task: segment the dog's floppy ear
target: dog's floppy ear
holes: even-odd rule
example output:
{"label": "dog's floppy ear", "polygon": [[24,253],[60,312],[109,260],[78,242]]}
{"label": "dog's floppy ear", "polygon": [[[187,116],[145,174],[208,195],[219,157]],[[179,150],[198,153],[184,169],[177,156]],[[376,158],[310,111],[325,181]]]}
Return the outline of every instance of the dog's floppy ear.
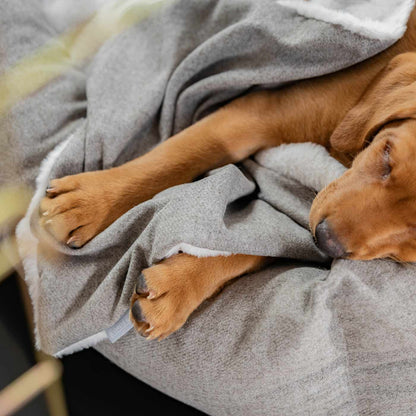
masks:
{"label": "dog's floppy ear", "polygon": [[416,118],[416,53],[404,53],[393,58],[385,68],[370,85],[356,106],[349,111],[341,123],[337,126],[330,139],[330,144],[336,151],[346,153],[356,153],[362,149],[366,141],[370,140],[385,124],[397,120],[409,118]]}

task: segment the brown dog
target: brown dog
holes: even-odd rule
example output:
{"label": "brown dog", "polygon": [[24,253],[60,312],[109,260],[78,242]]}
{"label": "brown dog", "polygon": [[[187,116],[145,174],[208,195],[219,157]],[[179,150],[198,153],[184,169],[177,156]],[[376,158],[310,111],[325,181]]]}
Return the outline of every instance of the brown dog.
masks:
{"label": "brown dog", "polygon": [[[103,171],[84,173],[53,180],[41,205],[41,211],[51,233],[59,240],[74,248],[82,246],[129,209],[169,187],[190,181],[209,170],[229,163],[238,162],[261,149],[287,142],[312,141],[324,145],[345,164],[351,167],[345,174],[319,193],[313,204],[310,216],[310,226],[320,248],[332,256],[363,260],[388,257],[401,261],[416,261],[416,52],[416,13],[412,12],[405,36],[389,49],[366,62],[336,73],[305,81],[274,91],[255,92],[239,98],[163,143],[145,155],[122,166]],[[134,322],[137,329],[151,339],[165,337],[181,327],[193,310],[229,280],[262,266],[267,259],[258,256],[236,255],[225,257],[196,258],[185,254],[179,254],[143,271],[148,290],[133,295],[132,302],[138,300],[147,322]]]}

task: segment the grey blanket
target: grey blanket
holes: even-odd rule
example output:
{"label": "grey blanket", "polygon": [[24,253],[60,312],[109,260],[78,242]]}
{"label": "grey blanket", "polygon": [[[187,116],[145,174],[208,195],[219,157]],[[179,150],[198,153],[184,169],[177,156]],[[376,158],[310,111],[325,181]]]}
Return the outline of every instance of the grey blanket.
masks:
{"label": "grey blanket", "polygon": [[[19,170],[24,181],[33,184],[37,175],[37,191],[25,219],[19,224],[18,237],[35,313],[38,347],[52,354],[66,353],[91,345],[128,372],[163,391],[212,415],[411,415],[416,413],[416,293],[414,267],[385,261],[361,262],[337,261],[331,264],[316,248],[308,231],[308,212],[315,193],[344,170],[320,148],[309,144],[283,147],[262,153],[238,166],[230,165],[217,169],[201,180],[169,189],[128,212],[83,248],[75,251],[52,242],[37,225],[37,206],[49,178],[117,165],[139,155],[251,88],[272,87],[338,70],[369,57],[389,46],[402,35],[412,1],[343,1],[277,2],[269,0],[174,1],[162,11],[106,43],[87,68],[74,68],[13,108],[3,123],[20,157]],[[140,270],[180,250],[199,255],[242,253],[276,256],[276,263],[265,270],[240,278],[198,309],[182,329],[162,342],[148,342],[131,330],[124,316]],[[0,3],[1,71],[5,71],[57,33],[33,1],[7,0]],[[48,240],[48,250],[38,250],[37,238]],[[49,250],[63,253],[58,262]],[[54,148],[40,169],[41,160]]]}

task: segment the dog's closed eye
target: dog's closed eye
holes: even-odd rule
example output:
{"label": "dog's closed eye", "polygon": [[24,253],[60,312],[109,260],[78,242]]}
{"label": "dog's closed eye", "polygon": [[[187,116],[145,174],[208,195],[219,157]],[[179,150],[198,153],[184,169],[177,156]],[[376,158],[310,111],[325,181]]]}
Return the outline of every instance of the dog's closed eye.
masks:
{"label": "dog's closed eye", "polygon": [[390,156],[392,148],[392,145],[390,141],[386,141],[383,151],[382,156],[382,179],[384,180],[388,179],[391,173],[392,169],[391,160]]}

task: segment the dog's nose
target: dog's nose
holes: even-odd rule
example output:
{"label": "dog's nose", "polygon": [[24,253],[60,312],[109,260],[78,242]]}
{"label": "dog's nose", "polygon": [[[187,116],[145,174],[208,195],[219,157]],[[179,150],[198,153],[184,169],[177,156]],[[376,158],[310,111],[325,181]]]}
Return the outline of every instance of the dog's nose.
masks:
{"label": "dog's nose", "polygon": [[330,256],[334,258],[341,258],[345,256],[346,252],[344,248],[331,228],[327,220],[324,220],[319,223],[315,230],[316,244],[318,248]]}

